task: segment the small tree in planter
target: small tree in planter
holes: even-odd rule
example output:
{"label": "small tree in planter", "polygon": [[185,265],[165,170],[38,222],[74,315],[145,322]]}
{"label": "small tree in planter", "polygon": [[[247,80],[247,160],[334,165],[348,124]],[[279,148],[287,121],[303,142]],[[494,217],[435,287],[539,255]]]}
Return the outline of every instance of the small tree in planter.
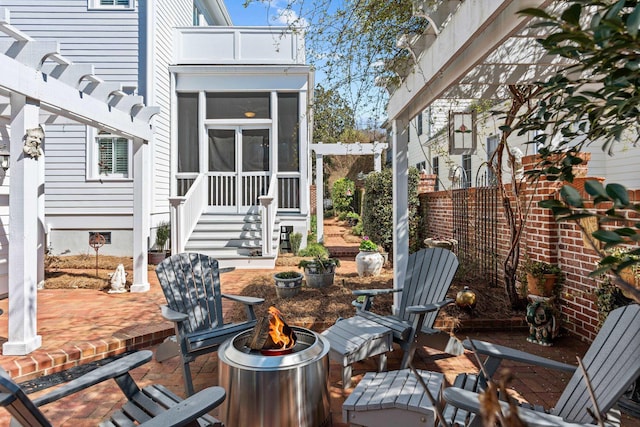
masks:
{"label": "small tree in planter", "polygon": [[301,260],[298,266],[304,270],[305,278],[307,286],[314,288],[321,288],[333,285],[334,281],[336,267],[340,265],[339,259],[335,258],[329,258],[325,256],[317,256],[311,260]]}
{"label": "small tree in planter", "polygon": [[153,247],[153,250],[149,250],[148,255],[148,263],[157,265],[165,259],[167,255],[166,245],[170,237],[170,224],[167,220],[159,223],[156,232],[155,243]]}

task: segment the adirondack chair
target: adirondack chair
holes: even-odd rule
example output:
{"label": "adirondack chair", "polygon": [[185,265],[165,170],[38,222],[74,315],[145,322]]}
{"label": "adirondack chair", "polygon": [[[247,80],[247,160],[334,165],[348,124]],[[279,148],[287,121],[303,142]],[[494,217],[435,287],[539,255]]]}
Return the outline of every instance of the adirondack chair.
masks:
{"label": "adirondack chair", "polygon": [[[426,248],[410,255],[408,260],[406,277],[402,289],[384,289],[354,290],[353,294],[364,299],[360,309],[356,310],[356,316],[361,316],[392,330],[394,342],[397,342],[404,351],[401,368],[407,368],[412,359],[416,349],[418,339],[420,334],[431,334],[440,332],[433,327],[439,309],[455,301],[445,298],[458,267],[459,262],[455,254],[447,249],[439,248]],[[396,315],[385,316],[369,311],[374,296],[389,293],[402,291],[400,304]]]}
{"label": "adirondack chair", "polygon": [[[640,312],[640,306],[635,304],[614,310],[610,314],[582,360],[594,390],[600,411],[608,415],[607,425],[620,425],[615,412],[612,408],[620,397],[640,374]],[[373,427],[390,425],[383,420],[392,417],[399,425],[411,425],[403,421],[419,418],[433,411],[433,407],[422,388],[415,387],[414,373],[407,369],[382,373],[367,373],[343,405],[343,419],[349,422],[353,419],[369,421],[358,425]],[[512,360],[551,369],[557,369],[574,373],[551,413],[545,413],[541,407],[526,406],[519,408],[519,416],[527,426],[564,426],[593,425],[594,421],[587,411],[592,405],[582,374],[575,365],[570,365],[494,344],[473,340],[473,345],[478,353],[487,357],[483,364],[490,378],[498,369],[502,360]],[[459,374],[453,386],[445,389],[443,393],[444,406],[442,410],[445,421],[450,425],[481,426],[480,407],[478,391],[484,390],[487,380],[480,374]],[[416,371],[427,382],[436,373],[425,371]],[[472,349],[471,343],[467,340],[463,344],[465,348]],[[503,413],[509,412],[505,406]]]}
{"label": "adirondack chair", "polygon": [[[634,304],[616,309],[609,314],[604,324],[582,360],[586,372],[592,385],[595,397],[601,412],[607,414],[640,373],[640,305]],[[508,348],[478,341],[473,341],[476,351],[480,354],[488,356],[483,364],[487,367],[489,376],[495,373],[502,360],[513,360],[524,363],[574,372],[564,391],[550,414],[535,412],[543,408],[531,408],[535,411],[521,410],[521,416],[528,425],[541,425],[548,421],[559,425],[563,422],[587,424],[596,423],[587,409],[594,410],[582,372],[574,366],[552,361]],[[477,393],[457,387],[451,387],[444,390],[444,399],[450,406],[477,414],[480,410]],[[471,348],[470,342],[464,342],[465,348]],[[478,416],[474,424],[479,424]]]}
{"label": "adirondack chair", "polygon": [[4,406],[19,424],[24,427],[51,427],[51,423],[40,410],[39,407],[76,393],[81,392],[94,385],[113,378],[128,399],[127,403],[112,415],[110,419],[102,422],[100,426],[127,426],[162,427],[190,425],[194,422],[201,426],[222,426],[222,422],[206,414],[225,400],[225,390],[220,387],[211,387],[203,390],[187,399],[183,400],[161,385],[151,385],[141,389],[136,384],[130,374],[131,370],[151,360],[153,352],[146,350],[131,354],[105,365],[69,382],[49,393],[34,400],[29,398],[19,385],[14,382],[4,370],[0,369],[0,405]]}
{"label": "adirondack chair", "polygon": [[[168,304],[161,307],[163,317],[175,323],[176,338],[180,351],[186,394],[190,396],[194,392],[189,364],[198,356],[216,351],[223,342],[241,332],[253,328],[257,322],[253,306],[265,301],[259,298],[221,294],[218,261],[203,254],[189,253],[180,253],[167,258],[156,267],[156,273]],[[232,323],[223,323],[222,297],[245,304],[248,319],[244,322]]]}

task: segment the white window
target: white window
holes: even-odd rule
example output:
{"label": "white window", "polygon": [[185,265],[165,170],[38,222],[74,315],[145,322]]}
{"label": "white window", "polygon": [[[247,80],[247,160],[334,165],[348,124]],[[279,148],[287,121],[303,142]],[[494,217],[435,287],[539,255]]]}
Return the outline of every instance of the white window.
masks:
{"label": "white window", "polygon": [[129,10],[134,8],[134,0],[88,0],[88,9],[125,9]]}
{"label": "white window", "polygon": [[88,179],[113,180],[130,179],[132,177],[131,170],[131,145],[128,139],[103,132],[101,132],[90,138],[89,146],[87,152],[88,171],[87,176]]}

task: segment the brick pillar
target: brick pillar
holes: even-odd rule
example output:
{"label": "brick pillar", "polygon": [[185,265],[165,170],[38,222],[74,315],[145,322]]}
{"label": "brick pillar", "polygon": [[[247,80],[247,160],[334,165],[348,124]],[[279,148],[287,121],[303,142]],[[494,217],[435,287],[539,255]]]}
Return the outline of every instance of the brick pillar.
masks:
{"label": "brick pillar", "polygon": [[309,189],[310,195],[310,214],[312,215],[316,214],[317,210],[316,189],[316,185],[312,184]]}

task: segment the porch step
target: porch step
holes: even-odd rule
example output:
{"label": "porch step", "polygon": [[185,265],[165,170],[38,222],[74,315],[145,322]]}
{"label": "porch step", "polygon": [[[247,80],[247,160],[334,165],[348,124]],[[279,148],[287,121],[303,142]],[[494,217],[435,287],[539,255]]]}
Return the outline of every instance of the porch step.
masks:
{"label": "porch step", "polygon": [[[219,262],[221,267],[252,268],[274,268],[276,256],[262,256],[261,251],[262,246],[261,239],[262,235],[261,224],[261,219],[259,215],[204,214],[203,214],[185,246],[186,251],[203,253],[216,258]],[[273,250],[277,251],[279,243],[279,232],[275,232],[271,243]],[[279,224],[276,224],[276,230],[279,230]]]}

